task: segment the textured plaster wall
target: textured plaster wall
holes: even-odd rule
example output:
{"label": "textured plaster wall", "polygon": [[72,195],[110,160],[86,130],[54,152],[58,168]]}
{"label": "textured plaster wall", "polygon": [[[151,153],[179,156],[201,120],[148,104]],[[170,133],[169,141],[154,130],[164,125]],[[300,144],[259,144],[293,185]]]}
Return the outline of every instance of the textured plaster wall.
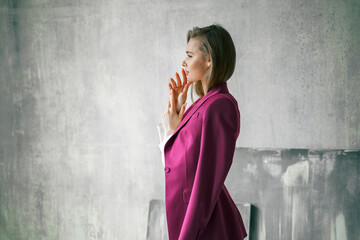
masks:
{"label": "textured plaster wall", "polygon": [[[158,135],[156,126],[167,103],[169,78],[180,71],[186,48],[186,32],[194,26],[204,26],[219,21],[231,34],[237,49],[237,67],[227,85],[238,101],[242,120],[238,147],[255,148],[360,149],[359,111],[360,95],[360,4],[356,1],[325,0],[237,1],[116,1],[0,0],[0,239],[144,239],[146,235],[148,204],[151,199],[164,197],[164,174],[158,147]],[[257,202],[235,190],[236,201]],[[345,221],[347,215],[339,215],[332,224]],[[341,174],[345,175],[352,169],[344,168]],[[263,170],[256,173],[258,178],[262,177]],[[338,192],[331,192],[333,197],[337,197]],[[237,157],[234,162],[245,161]],[[255,187],[249,183],[248,190]]]}

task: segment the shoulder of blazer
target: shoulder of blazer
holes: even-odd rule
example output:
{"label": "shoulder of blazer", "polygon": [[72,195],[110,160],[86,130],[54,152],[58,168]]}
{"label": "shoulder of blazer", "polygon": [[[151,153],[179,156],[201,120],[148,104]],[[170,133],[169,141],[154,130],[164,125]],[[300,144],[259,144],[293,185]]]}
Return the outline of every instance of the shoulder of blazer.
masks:
{"label": "shoulder of blazer", "polygon": [[218,105],[219,103],[218,107],[221,107],[221,103],[226,104],[231,104],[237,111],[238,109],[238,104],[235,98],[229,93],[219,93],[212,96],[212,97],[208,99],[206,105],[205,103],[206,108],[208,108],[216,102]]}
{"label": "shoulder of blazer", "polygon": [[203,111],[205,116],[209,116],[215,114],[221,113],[223,116],[227,116],[227,118],[232,119],[236,121],[236,134],[237,136],[240,132],[240,112],[238,108],[238,104],[236,100],[231,94],[227,93],[219,93],[208,99],[208,100],[204,105],[204,109]]}

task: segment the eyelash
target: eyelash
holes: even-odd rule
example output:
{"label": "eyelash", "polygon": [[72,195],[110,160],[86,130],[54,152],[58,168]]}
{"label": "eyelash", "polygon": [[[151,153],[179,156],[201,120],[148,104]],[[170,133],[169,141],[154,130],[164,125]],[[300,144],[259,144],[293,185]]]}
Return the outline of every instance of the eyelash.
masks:
{"label": "eyelash", "polygon": [[187,56],[191,58],[193,56],[188,55]]}

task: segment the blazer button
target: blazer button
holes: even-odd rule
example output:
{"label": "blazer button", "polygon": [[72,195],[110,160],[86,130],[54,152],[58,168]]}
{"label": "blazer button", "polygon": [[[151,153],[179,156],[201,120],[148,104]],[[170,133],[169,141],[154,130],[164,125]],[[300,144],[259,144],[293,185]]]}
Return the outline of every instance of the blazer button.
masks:
{"label": "blazer button", "polygon": [[165,167],[164,170],[166,173],[170,172],[170,168],[169,167]]}

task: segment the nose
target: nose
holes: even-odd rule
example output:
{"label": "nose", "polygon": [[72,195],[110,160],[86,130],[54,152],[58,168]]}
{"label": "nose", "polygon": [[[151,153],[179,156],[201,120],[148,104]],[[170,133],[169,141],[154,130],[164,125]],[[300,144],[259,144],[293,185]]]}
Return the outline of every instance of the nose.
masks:
{"label": "nose", "polygon": [[186,67],[186,64],[184,59],[182,62],[182,66],[185,67]]}

